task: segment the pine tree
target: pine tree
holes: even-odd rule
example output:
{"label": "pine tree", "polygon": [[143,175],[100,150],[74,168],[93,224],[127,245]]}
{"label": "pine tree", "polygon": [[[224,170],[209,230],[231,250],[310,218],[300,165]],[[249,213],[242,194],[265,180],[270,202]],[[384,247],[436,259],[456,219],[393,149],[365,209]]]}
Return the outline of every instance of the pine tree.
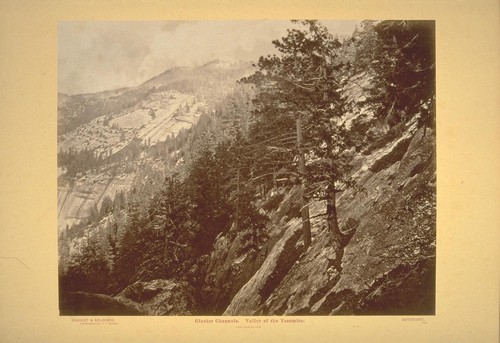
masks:
{"label": "pine tree", "polygon": [[139,204],[134,201],[130,201],[127,216],[127,222],[123,236],[120,242],[115,264],[115,269],[116,281],[123,286],[128,285],[133,279],[137,272],[140,262],[143,249],[140,237],[142,220],[141,222]]}
{"label": "pine tree", "polygon": [[432,125],[434,120],[435,84],[435,49],[434,44],[435,30],[433,21],[390,21],[381,21],[374,26],[368,27],[367,31],[376,33],[369,34],[359,49],[362,53],[371,55],[373,60],[369,66],[375,73],[371,90],[370,103],[378,118],[386,120],[388,124],[395,125],[401,122],[406,122],[416,114],[420,113],[420,125],[427,126]]}
{"label": "pine tree", "polygon": [[62,276],[62,288],[69,291],[84,291],[100,293],[106,293],[110,276],[110,269],[106,257],[106,252],[99,243],[98,237],[92,235],[80,241],[80,247],[69,258],[66,272]]}
{"label": "pine tree", "polygon": [[229,197],[229,201],[233,209],[232,220],[232,227],[231,231],[237,234],[242,234],[243,245],[240,252],[243,253],[249,251],[254,253],[260,250],[268,237],[265,231],[268,217],[260,213],[255,203],[257,196],[255,184],[252,180],[252,168],[255,161],[255,155],[247,150],[248,141],[238,127],[234,129],[235,135],[229,146],[227,151],[230,168],[231,178],[228,185]]}
{"label": "pine tree", "polygon": [[210,250],[217,235],[222,232],[226,232],[229,228],[229,221],[231,208],[227,200],[226,188],[229,178],[229,173],[227,147],[225,144],[217,145],[214,137],[209,134],[208,138],[198,148],[193,160],[186,183],[190,190],[190,197],[193,203],[193,212],[194,218],[200,226],[199,231],[194,241],[195,247],[200,255],[205,254]]}
{"label": "pine tree", "polygon": [[[307,21],[298,22],[306,29],[288,29],[288,35],[280,40],[273,42],[281,54],[259,58],[259,71],[244,81],[256,83],[260,91],[256,101],[261,104],[256,112],[257,117],[264,109],[267,114],[260,119],[271,123],[266,117],[275,113],[278,121],[281,117],[287,118],[287,132],[282,136],[272,137],[278,141],[289,143],[286,139],[293,138],[295,145],[293,149],[286,145],[275,145],[267,144],[267,150],[292,153],[294,162],[287,166],[290,177],[295,178],[301,188],[301,212],[304,244],[306,248],[311,244],[311,234],[309,212],[309,203],[312,198],[327,200],[327,220],[330,230],[337,241],[343,241],[343,236],[338,228],[338,223],[335,200],[335,194],[340,191],[339,187],[351,184],[346,178],[349,156],[345,142],[345,130],[337,120],[343,113],[343,99],[340,92],[340,72],[343,66],[338,54],[341,43],[330,35],[326,29],[316,21]],[[295,125],[291,125],[292,119]]]}
{"label": "pine tree", "polygon": [[160,230],[162,239],[162,250],[160,254],[163,265],[163,273],[164,277],[179,277],[186,274],[186,270],[183,269],[186,262],[193,258],[191,247],[192,241],[197,231],[198,227],[192,219],[193,213],[193,208],[186,185],[182,183],[178,175],[174,174],[166,179],[163,187],[159,195],[159,215],[161,219],[158,228]]}

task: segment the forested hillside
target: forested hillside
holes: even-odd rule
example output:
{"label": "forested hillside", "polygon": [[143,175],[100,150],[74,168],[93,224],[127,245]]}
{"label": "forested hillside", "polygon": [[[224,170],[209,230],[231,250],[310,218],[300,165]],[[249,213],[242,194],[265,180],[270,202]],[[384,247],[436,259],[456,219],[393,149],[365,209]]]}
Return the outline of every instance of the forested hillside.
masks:
{"label": "forested hillside", "polygon": [[[65,104],[59,107],[59,123],[72,122],[89,119],[72,130],[60,130],[58,137],[58,165],[59,169],[58,190],[58,213],[59,231],[88,217],[100,208],[104,199],[114,197],[117,192],[130,190],[134,179],[151,170],[155,169],[155,178],[163,179],[162,173],[174,165],[170,162],[181,145],[192,144],[192,139],[187,140],[188,130],[196,123],[200,123],[194,131],[206,129],[216,108],[215,102],[232,92],[238,79],[252,72],[251,63],[235,62],[225,63],[215,61],[209,64],[196,68],[178,68],[170,70],[134,88],[120,90],[121,93],[145,94],[130,102],[126,101],[115,111],[102,111],[86,102],[84,106],[74,106],[74,102],[82,97],[78,95],[71,96],[72,101],[68,101],[67,96],[61,96],[60,101]],[[83,95],[87,99],[105,99],[111,92]],[[77,114],[83,109],[87,110],[92,119]],[[173,137],[177,137],[176,142],[169,143]]]}
{"label": "forested hillside", "polygon": [[[215,61],[199,68],[170,70],[136,88],[88,95],[60,96],[59,123],[60,211],[73,202],[74,219],[60,222],[59,243],[60,304],[61,314],[210,315],[275,315],[434,314],[436,184],[435,167],[435,83],[434,22],[422,21],[364,21],[349,38],[334,38],[319,21],[292,21],[286,36],[274,41],[276,55],[262,56],[252,69],[246,64]],[[72,192],[85,193],[86,188],[91,195],[86,206],[66,195]],[[181,119],[190,122],[173,130],[170,124]],[[109,188],[118,179],[127,181]]]}

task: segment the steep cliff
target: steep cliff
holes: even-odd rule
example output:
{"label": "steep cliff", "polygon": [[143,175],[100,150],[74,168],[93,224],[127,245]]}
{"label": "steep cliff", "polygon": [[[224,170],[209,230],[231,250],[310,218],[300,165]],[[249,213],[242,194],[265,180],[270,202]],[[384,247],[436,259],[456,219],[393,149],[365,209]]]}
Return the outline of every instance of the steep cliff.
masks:
{"label": "steep cliff", "polygon": [[129,173],[116,176],[101,174],[94,175],[90,174],[75,181],[60,179],[58,189],[58,231],[60,232],[69,226],[82,220],[88,217],[93,206],[100,208],[102,201],[105,197],[113,198],[119,191],[127,191],[131,186],[135,177],[135,173]]}

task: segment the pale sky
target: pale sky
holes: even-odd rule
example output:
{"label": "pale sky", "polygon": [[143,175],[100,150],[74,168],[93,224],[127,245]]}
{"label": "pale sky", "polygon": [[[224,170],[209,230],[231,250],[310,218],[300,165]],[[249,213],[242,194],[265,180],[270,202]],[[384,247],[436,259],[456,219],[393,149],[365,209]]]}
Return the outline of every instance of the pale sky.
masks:
{"label": "pale sky", "polygon": [[[195,66],[204,64],[215,59],[225,59],[249,61],[255,61],[261,56],[277,52],[271,42],[286,35],[286,29],[299,26],[288,21],[275,21],[262,20],[258,21],[144,21],[130,22],[94,21],[60,22],[58,28],[58,91],[69,94],[88,93],[138,85],[170,68],[177,66]],[[350,35],[359,21],[319,21],[328,28],[331,34],[342,36]]]}

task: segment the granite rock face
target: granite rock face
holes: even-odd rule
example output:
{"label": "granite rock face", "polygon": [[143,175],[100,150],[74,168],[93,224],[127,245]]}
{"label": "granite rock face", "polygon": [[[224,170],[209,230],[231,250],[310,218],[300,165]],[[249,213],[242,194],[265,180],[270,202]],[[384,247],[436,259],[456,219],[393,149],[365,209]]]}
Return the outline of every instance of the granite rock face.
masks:
{"label": "granite rock face", "polygon": [[240,255],[239,253],[244,243],[240,235],[232,242],[225,236],[218,239],[211,254],[204,285],[202,289],[202,299],[209,314],[217,314],[223,312],[228,305],[230,301],[243,286],[253,275],[260,267],[266,256],[266,251],[254,252],[247,252]]}
{"label": "granite rock face", "polygon": [[266,259],[258,271],[253,276],[240,290],[235,296],[224,313],[226,315],[253,315],[258,314],[258,305],[264,301],[282,281],[300,255],[302,250],[298,242],[302,234],[299,220],[294,220],[279,241],[274,245]]}
{"label": "granite rock face", "polygon": [[[435,246],[435,180],[435,137],[431,129],[418,129],[410,124],[400,137],[368,155],[362,157],[353,173],[360,188],[344,190],[337,200],[341,231],[352,231],[352,237],[345,247],[339,245],[320,219],[313,222],[312,243],[307,251],[302,252],[300,222],[299,218],[282,218],[282,227],[276,226],[272,229],[284,234],[275,234],[278,239],[269,243],[269,250],[260,266],[231,300],[224,315],[308,315],[387,314],[434,314]],[[316,204],[311,208],[320,212],[321,204]],[[225,241],[224,246],[231,247],[231,242]],[[279,208],[273,215],[278,219]]]}

